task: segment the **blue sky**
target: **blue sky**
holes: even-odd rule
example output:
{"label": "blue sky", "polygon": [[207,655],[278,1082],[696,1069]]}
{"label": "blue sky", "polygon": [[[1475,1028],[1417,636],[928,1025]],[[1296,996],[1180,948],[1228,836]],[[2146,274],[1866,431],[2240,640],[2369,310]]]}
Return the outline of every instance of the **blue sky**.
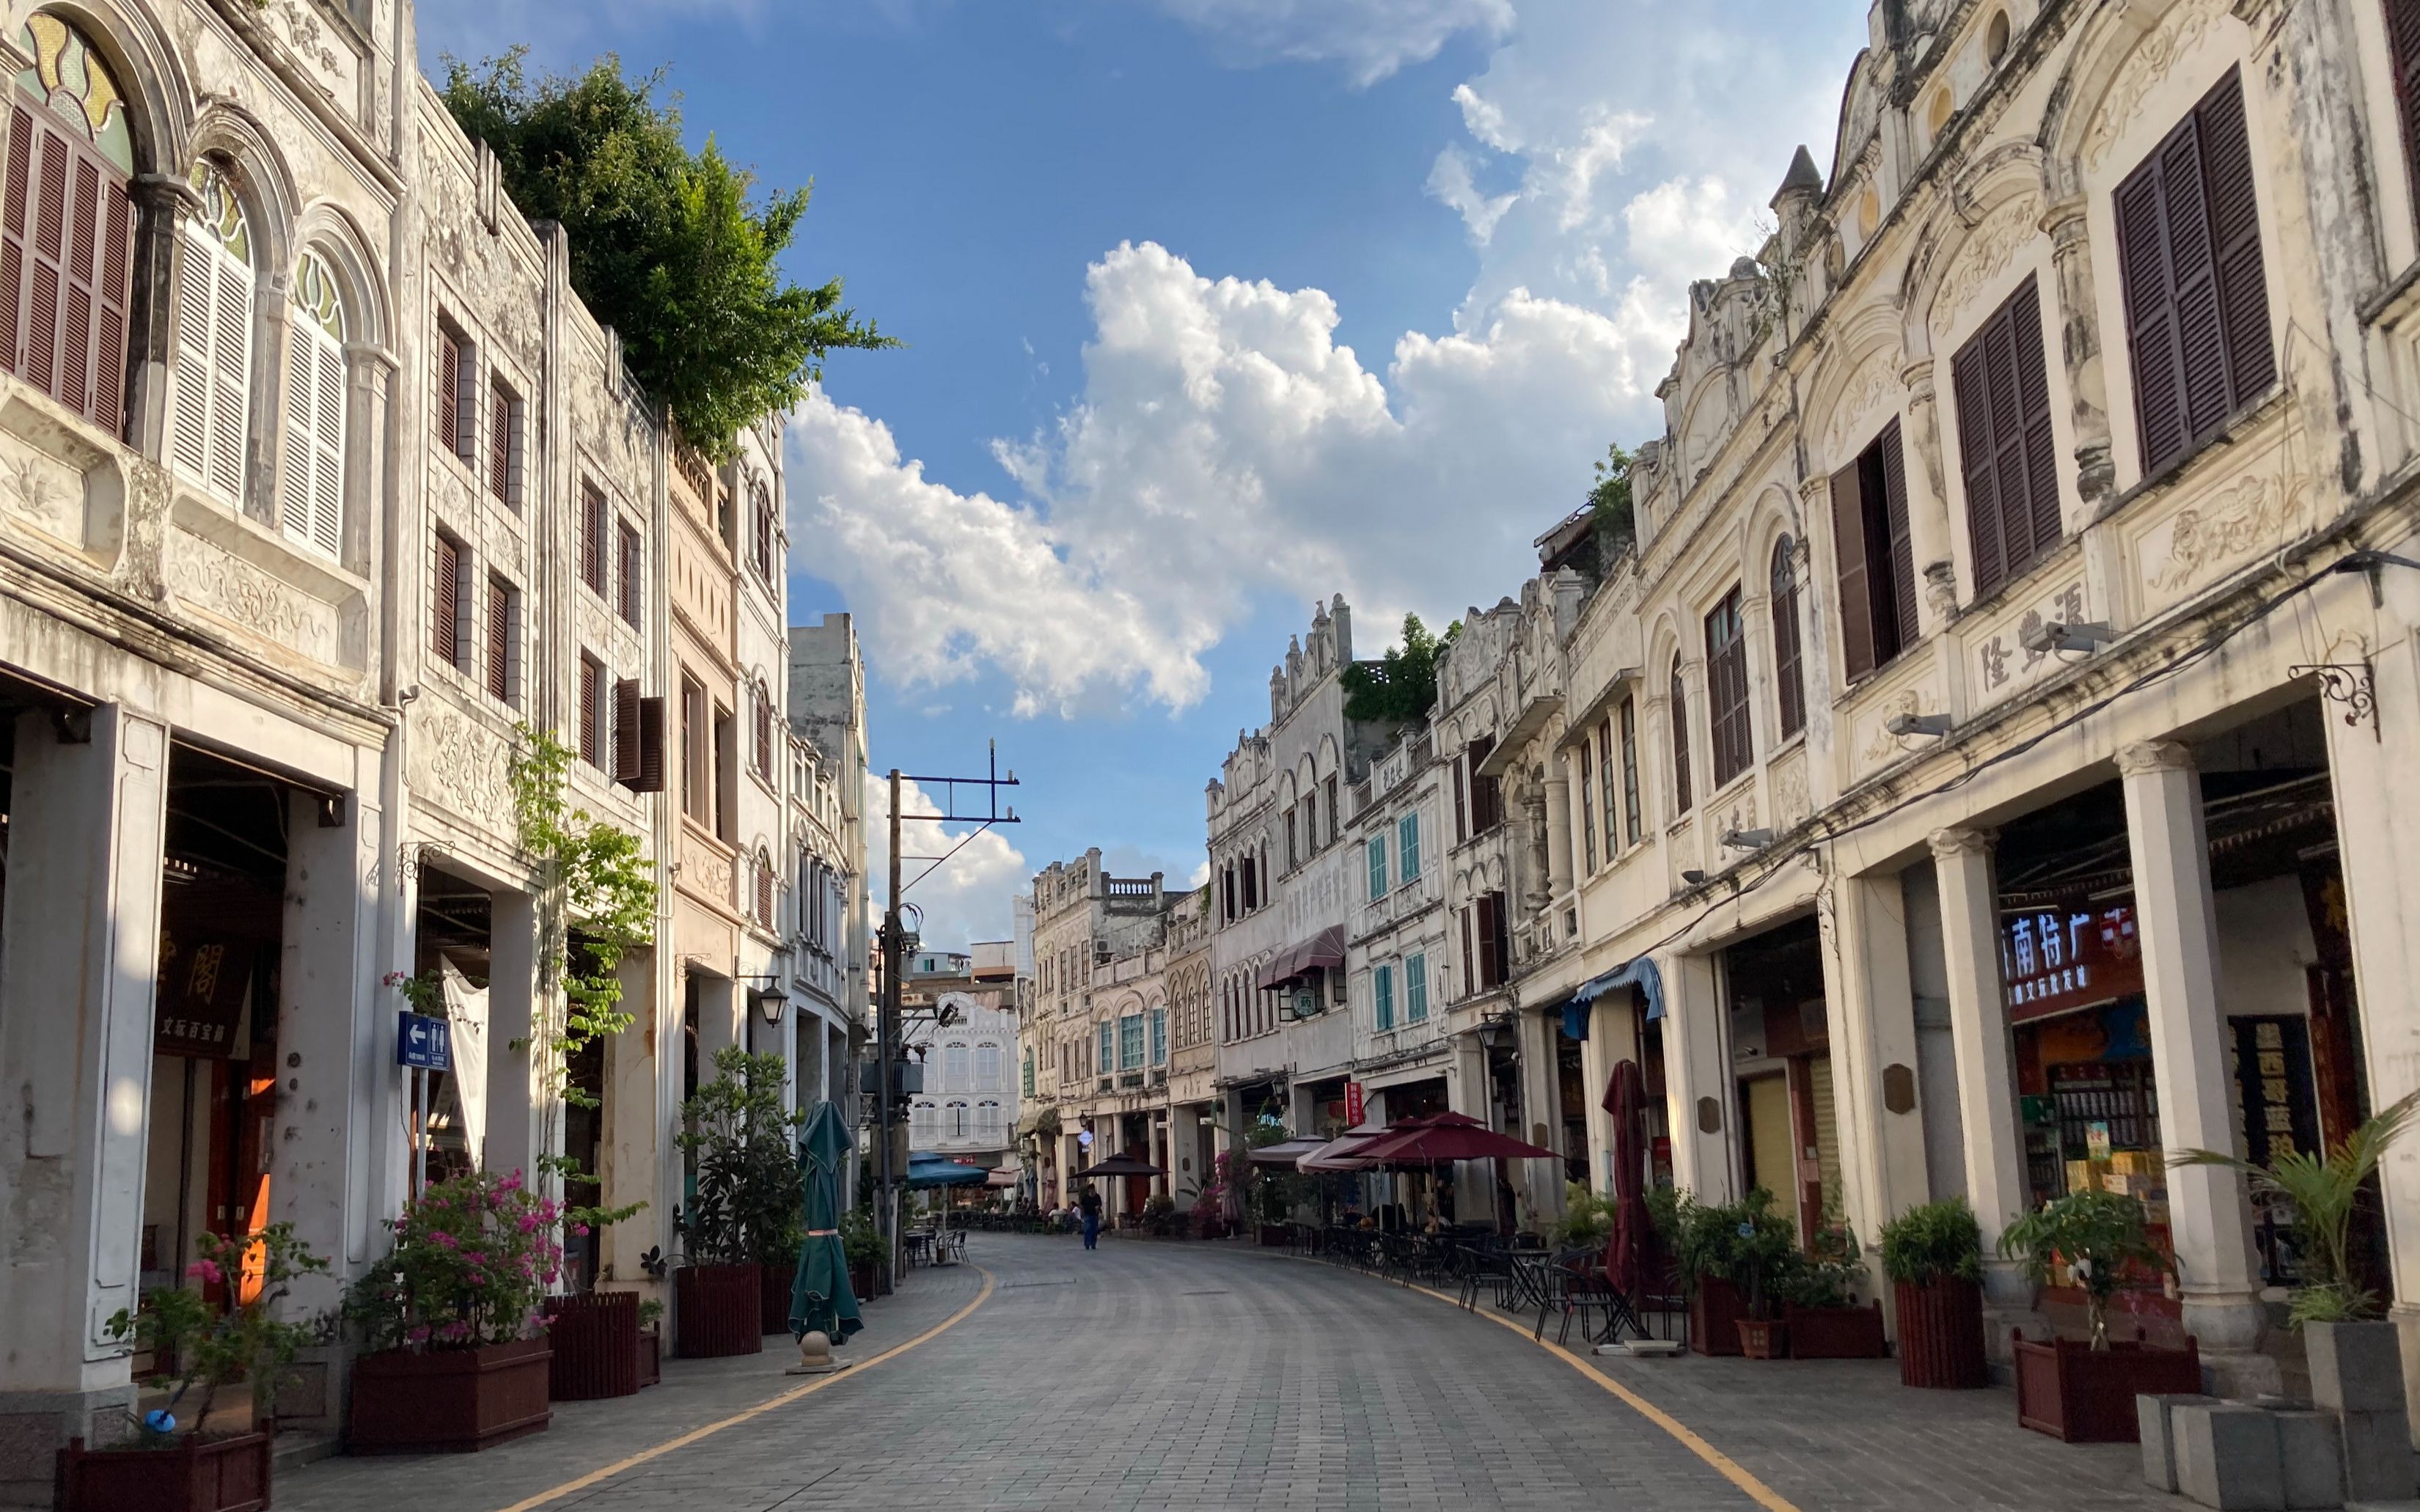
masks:
{"label": "blue sky", "polygon": [[1535,563],[1528,543],[1578,502],[1603,447],[1661,431],[1652,389],[1668,366],[1689,279],[1717,275],[1761,239],[1760,216],[1799,141],[1828,163],[1840,88],[1867,25],[1854,0],[421,0],[424,62],[528,41],[540,67],[569,70],[610,50],[635,70],[665,65],[690,127],[772,185],[815,184],[793,275],[846,278],[850,301],[908,347],[837,358],[790,429],[793,621],[849,608],[867,651],[875,765],[944,774],[980,769],[988,738],[1023,780],[1020,826],[979,841],[919,890],[934,942],[1005,934],[1008,899],[1033,868],[1099,844],[1115,871],[1188,877],[1202,861],[1202,790],[1238,733],[1267,718],[1266,675],[1318,598],[1342,591],[1355,607],[1357,652],[1374,656],[1409,609],[1438,624],[1514,591]]}

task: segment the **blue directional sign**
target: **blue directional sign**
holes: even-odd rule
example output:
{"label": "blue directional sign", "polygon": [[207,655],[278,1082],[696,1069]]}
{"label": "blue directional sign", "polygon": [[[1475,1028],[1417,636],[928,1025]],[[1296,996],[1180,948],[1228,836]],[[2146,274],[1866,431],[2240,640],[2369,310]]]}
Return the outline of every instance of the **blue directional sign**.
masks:
{"label": "blue directional sign", "polygon": [[397,1041],[397,1063],[404,1067],[430,1071],[448,1072],[451,1068],[450,1025],[446,1020],[424,1015],[406,1010],[399,1012]]}

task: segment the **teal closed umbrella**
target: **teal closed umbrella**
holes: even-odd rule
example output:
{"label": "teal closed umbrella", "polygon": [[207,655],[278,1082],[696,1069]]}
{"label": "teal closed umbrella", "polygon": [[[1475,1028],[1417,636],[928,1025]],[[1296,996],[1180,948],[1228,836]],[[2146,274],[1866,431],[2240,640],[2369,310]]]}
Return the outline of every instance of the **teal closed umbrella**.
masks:
{"label": "teal closed umbrella", "polygon": [[803,1132],[800,1149],[805,1237],[793,1287],[789,1322],[794,1337],[819,1331],[837,1346],[864,1326],[848,1277],[845,1253],[839,1231],[841,1173],[851,1148],[850,1132],[835,1105],[827,1100],[817,1104]]}

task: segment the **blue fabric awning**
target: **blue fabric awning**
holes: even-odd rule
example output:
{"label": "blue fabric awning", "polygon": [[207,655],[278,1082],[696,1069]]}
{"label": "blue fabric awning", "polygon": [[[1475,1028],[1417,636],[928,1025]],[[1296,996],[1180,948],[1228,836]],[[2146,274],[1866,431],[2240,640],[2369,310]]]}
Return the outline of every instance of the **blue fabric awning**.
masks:
{"label": "blue fabric awning", "polygon": [[[1565,1007],[1566,1033],[1570,1033],[1571,1016],[1575,1009],[1584,1013],[1596,998],[1613,990],[1636,986],[1642,992],[1647,1002],[1646,1022],[1653,1022],[1664,1017],[1665,1010],[1659,972],[1652,957],[1642,956],[1584,983],[1574,992],[1572,1002]],[[1586,1039],[1585,1027],[1572,1038]]]}
{"label": "blue fabric awning", "polygon": [[1588,1040],[1591,1005],[1575,995],[1564,1002],[1561,1009],[1563,1037],[1576,1041]]}

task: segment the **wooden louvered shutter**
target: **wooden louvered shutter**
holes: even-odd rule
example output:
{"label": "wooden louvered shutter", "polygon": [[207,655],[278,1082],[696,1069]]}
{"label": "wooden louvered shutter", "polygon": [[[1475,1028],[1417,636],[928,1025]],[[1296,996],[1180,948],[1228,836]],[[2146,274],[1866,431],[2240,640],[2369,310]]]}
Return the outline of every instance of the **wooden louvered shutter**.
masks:
{"label": "wooden louvered shutter", "polygon": [[210,441],[209,486],[229,501],[240,502],[243,497],[251,368],[254,288],[250,268],[211,247],[210,272],[215,285],[210,336],[209,409]]}
{"label": "wooden louvered shutter", "polygon": [[20,371],[26,380],[56,398],[60,360],[58,320],[66,212],[68,150],[66,137],[44,121],[39,126],[31,180],[33,199],[26,276],[28,285]]}
{"label": "wooden louvered shutter", "polygon": [[756,766],[759,774],[769,780],[773,774],[772,721],[769,702],[760,691],[756,696],[754,714],[754,736]]}
{"label": "wooden louvered shutter", "polygon": [[640,779],[642,753],[640,732],[640,683],[635,677],[616,680],[614,691],[614,714],[613,724],[614,756],[613,774],[614,779],[625,784],[632,784]]}
{"label": "wooden louvered shutter", "polygon": [[593,487],[584,489],[581,544],[582,579],[591,590],[601,596],[606,593],[604,555],[604,536],[606,522],[606,501],[601,494]]}
{"label": "wooden louvered shutter", "polygon": [[1475,991],[1476,974],[1473,935],[1473,908],[1466,908],[1459,913],[1462,968],[1462,993],[1465,997],[1472,995]]}
{"label": "wooden louvered shutter", "polygon": [[636,793],[656,793],[663,791],[665,784],[666,710],[664,698],[650,697],[639,700],[640,761],[638,778],[627,784]]}
{"label": "wooden louvered shutter", "polygon": [[1684,676],[1677,658],[1671,671],[1669,690],[1669,712],[1675,815],[1688,811],[1693,806],[1690,763],[1690,735]]}
{"label": "wooden louvered shutter", "polygon": [[2231,75],[2196,107],[2211,237],[2211,257],[2226,353],[2226,396],[2203,433],[2214,431],[2231,412],[2261,393],[2275,378],[2256,192],[2241,78]]}
{"label": "wooden louvered shutter", "polygon": [[2004,305],[1954,358],[1952,368],[1977,594],[1988,594],[2056,543],[2063,533],[2037,286],[2030,282]]}
{"label": "wooden louvered shutter", "polygon": [[1887,546],[1889,608],[1896,624],[1896,639],[1890,649],[1894,656],[1916,642],[1918,634],[1916,595],[1915,591],[1910,513],[1906,492],[1904,460],[1898,422],[1894,420],[1885,430],[1879,441],[1884,495],[1884,518]]}
{"label": "wooden louvered shutter", "polygon": [[2008,577],[2008,554],[2004,539],[2005,526],[1997,490],[1999,437],[1993,403],[1996,363],[2006,359],[2003,324],[1996,316],[1953,359],[1952,384],[1960,437],[1962,471],[1966,497],[1975,591],[1979,595],[1990,592]]}
{"label": "wooden louvered shutter", "polygon": [[132,261],[132,208],[121,173],[51,125],[45,111],[28,107],[21,95],[11,108],[5,204],[0,204],[0,365],[16,372],[68,408],[116,435],[122,430],[127,311]]}
{"label": "wooden louvered shutter", "polygon": [[21,101],[12,106],[6,162],[5,199],[0,199],[0,363],[12,372],[22,371],[26,321],[23,308],[28,293],[27,217],[34,141],[34,116]]}
{"label": "wooden louvered shutter", "polygon": [[435,550],[434,588],[431,609],[431,649],[438,658],[451,665],[459,666],[459,549],[452,540],[441,534],[437,537]]}
{"label": "wooden louvered shutter", "polygon": [[600,735],[602,670],[595,660],[583,656],[581,660],[579,692],[581,724],[579,745],[582,760],[589,765],[601,768],[604,763]]}
{"label": "wooden louvered shutter", "polygon": [[491,383],[489,451],[489,485],[491,495],[499,501],[512,505],[512,397],[501,383]]}
{"label": "wooden louvered shutter", "polygon": [[620,612],[625,621],[634,628],[640,626],[642,618],[643,562],[640,537],[637,531],[626,522],[619,526],[619,574]]}
{"label": "wooden louvered shutter", "polygon": [[1832,474],[1830,488],[1845,676],[1853,682],[1871,671],[1876,664],[1872,604],[1859,465],[1854,462]]}
{"label": "wooden louvered shutter", "polygon": [[2411,183],[2415,215],[2420,215],[2420,0],[2384,0],[2383,8],[2388,36],[2391,71],[2398,105],[2407,179]]}
{"label": "wooden louvered shutter", "polygon": [[333,556],[340,553],[346,385],[344,359],[333,339],[299,313],[288,329],[282,497],[283,524],[287,535]]}
{"label": "wooden louvered shutter", "polygon": [[509,702],[510,685],[509,651],[511,614],[511,591],[503,579],[491,576],[488,589],[486,687],[489,695],[500,702]]}
{"label": "wooden louvered shutter", "polygon": [[438,342],[438,369],[436,378],[439,440],[445,448],[458,455],[462,448],[462,430],[459,408],[462,381],[463,353],[460,344],[451,332],[440,328]]}

